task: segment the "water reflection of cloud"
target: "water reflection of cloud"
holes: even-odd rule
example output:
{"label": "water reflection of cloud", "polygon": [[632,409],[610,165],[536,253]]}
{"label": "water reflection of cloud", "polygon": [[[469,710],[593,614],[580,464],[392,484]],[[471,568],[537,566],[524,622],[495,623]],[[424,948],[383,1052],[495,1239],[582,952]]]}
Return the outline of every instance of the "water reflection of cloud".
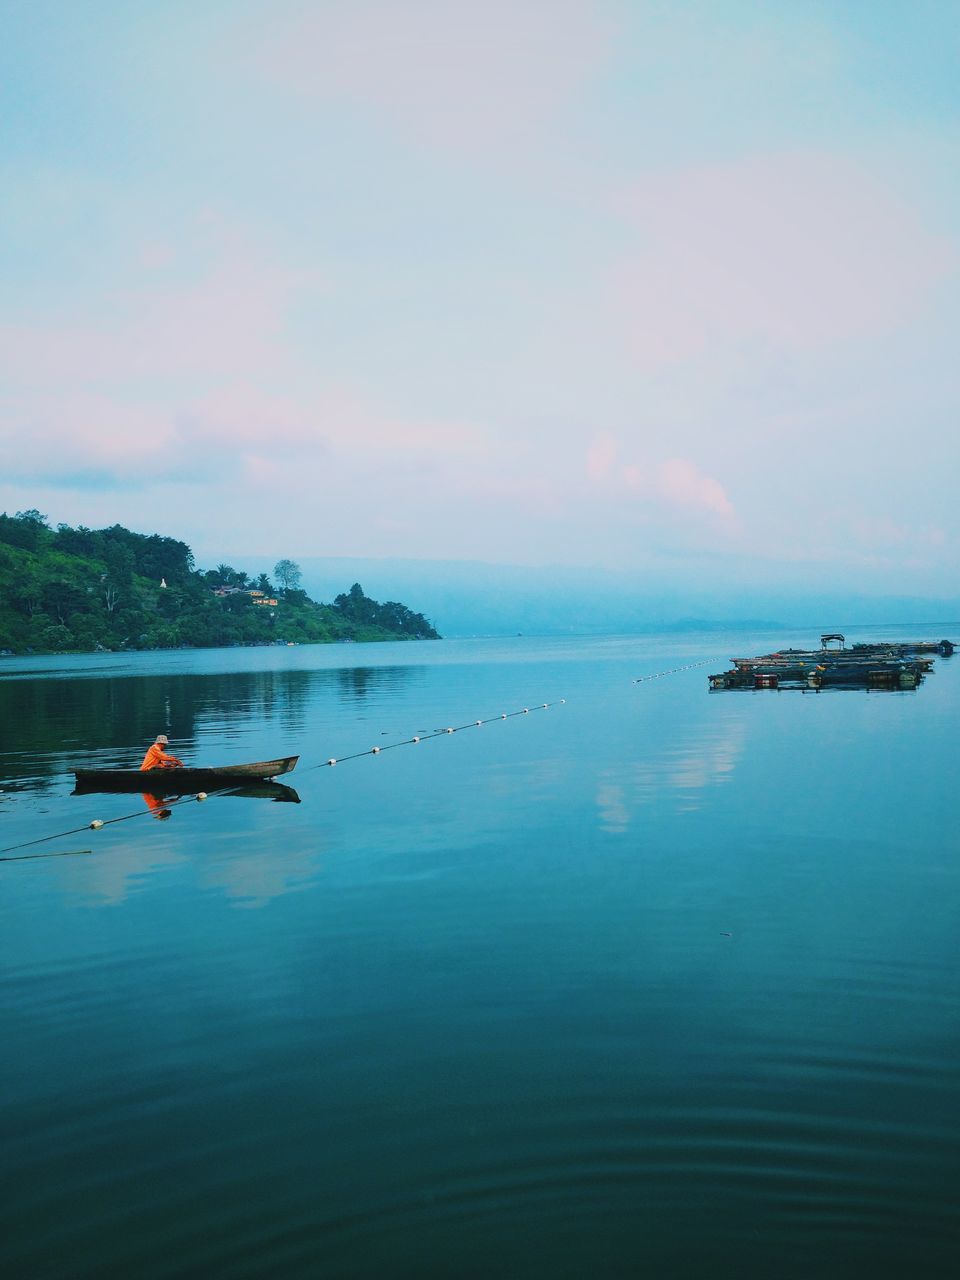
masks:
{"label": "water reflection of cloud", "polygon": [[701,807],[705,791],[713,787],[725,785],[732,777],[744,748],[747,725],[740,720],[699,729],[696,741],[665,746],[657,755],[603,771],[597,786],[596,803],[602,830],[619,835],[629,828],[633,809],[667,799],[681,812],[693,812]]}
{"label": "water reflection of cloud", "polygon": [[623,786],[612,782],[601,781],[598,786],[597,795],[597,804],[601,821],[601,829],[609,833],[618,834],[625,832],[629,828],[630,811],[625,799]]}
{"label": "water reflection of cloud", "polygon": [[318,848],[284,852],[258,847],[240,853],[218,854],[207,860],[200,850],[192,855],[179,851],[170,845],[155,846],[147,842],[125,844],[102,850],[93,849],[92,856],[78,865],[72,860],[65,860],[59,873],[61,891],[82,905],[92,907],[120,906],[133,894],[141,891],[157,876],[177,868],[182,878],[185,868],[192,868],[201,887],[222,891],[232,905],[246,908],[261,907],[276,898],[308,887],[317,878],[321,853]]}
{"label": "water reflection of cloud", "polygon": [[222,890],[233,906],[249,909],[263,907],[274,899],[309,887],[316,879],[320,869],[321,852],[317,847],[294,852],[282,853],[260,849],[242,854],[218,857],[204,865],[200,880],[203,887]]}
{"label": "water reflection of cloud", "polygon": [[161,872],[185,863],[187,858],[169,845],[156,846],[143,842],[135,844],[128,843],[99,850],[94,847],[92,856],[79,865],[72,860],[64,860],[60,874],[60,885],[65,894],[87,906],[117,906],[123,903],[131,893],[143,887],[143,882]]}

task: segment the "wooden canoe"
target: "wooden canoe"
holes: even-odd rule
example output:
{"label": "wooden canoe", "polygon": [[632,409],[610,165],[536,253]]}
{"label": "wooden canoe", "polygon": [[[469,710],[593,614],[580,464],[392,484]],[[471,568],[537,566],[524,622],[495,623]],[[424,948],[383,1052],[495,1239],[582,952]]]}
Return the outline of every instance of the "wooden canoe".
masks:
{"label": "wooden canoe", "polygon": [[151,770],[129,769],[75,769],[77,791],[147,792],[153,794],[170,795],[229,788],[277,777],[292,772],[300,757],[295,756],[260,762],[204,767],[160,768]]}

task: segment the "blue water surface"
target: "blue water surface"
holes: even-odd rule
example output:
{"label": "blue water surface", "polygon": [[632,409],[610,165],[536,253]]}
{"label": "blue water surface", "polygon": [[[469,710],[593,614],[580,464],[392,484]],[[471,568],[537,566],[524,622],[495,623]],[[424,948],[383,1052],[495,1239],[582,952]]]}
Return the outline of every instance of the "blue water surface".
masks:
{"label": "blue water surface", "polygon": [[[957,757],[960,658],[941,660],[916,692],[709,692],[707,675],[739,657],[818,638],[779,632],[321,646],[0,660],[0,845],[25,860],[0,862],[0,1272],[13,1276],[815,1277],[953,1276],[960,1265],[959,900]],[[180,801],[158,822],[138,795],[72,795],[74,767],[135,766],[158,731],[187,763],[217,765],[298,753],[297,804],[239,795]],[[920,638],[917,627],[887,627],[856,638]]]}

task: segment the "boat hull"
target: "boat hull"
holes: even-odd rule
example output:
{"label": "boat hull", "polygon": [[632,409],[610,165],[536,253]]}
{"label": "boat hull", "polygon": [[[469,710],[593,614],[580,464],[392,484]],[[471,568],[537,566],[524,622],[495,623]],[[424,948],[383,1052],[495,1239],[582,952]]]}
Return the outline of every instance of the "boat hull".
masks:
{"label": "boat hull", "polygon": [[163,768],[151,770],[93,769],[76,769],[76,792],[143,792],[162,795],[172,795],[239,787],[255,782],[268,780],[292,772],[300,756],[294,756],[261,762],[214,767]]}

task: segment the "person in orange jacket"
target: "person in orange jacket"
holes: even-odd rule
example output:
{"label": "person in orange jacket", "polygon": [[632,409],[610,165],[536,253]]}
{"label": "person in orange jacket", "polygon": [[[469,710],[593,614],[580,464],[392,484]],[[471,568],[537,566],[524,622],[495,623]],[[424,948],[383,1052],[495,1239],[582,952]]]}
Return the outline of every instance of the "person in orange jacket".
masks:
{"label": "person in orange jacket", "polygon": [[172,768],[183,767],[183,762],[171,754],[167,753],[164,749],[168,744],[168,737],[162,734],[157,736],[156,740],[148,749],[140,768],[141,772],[162,768]]}

